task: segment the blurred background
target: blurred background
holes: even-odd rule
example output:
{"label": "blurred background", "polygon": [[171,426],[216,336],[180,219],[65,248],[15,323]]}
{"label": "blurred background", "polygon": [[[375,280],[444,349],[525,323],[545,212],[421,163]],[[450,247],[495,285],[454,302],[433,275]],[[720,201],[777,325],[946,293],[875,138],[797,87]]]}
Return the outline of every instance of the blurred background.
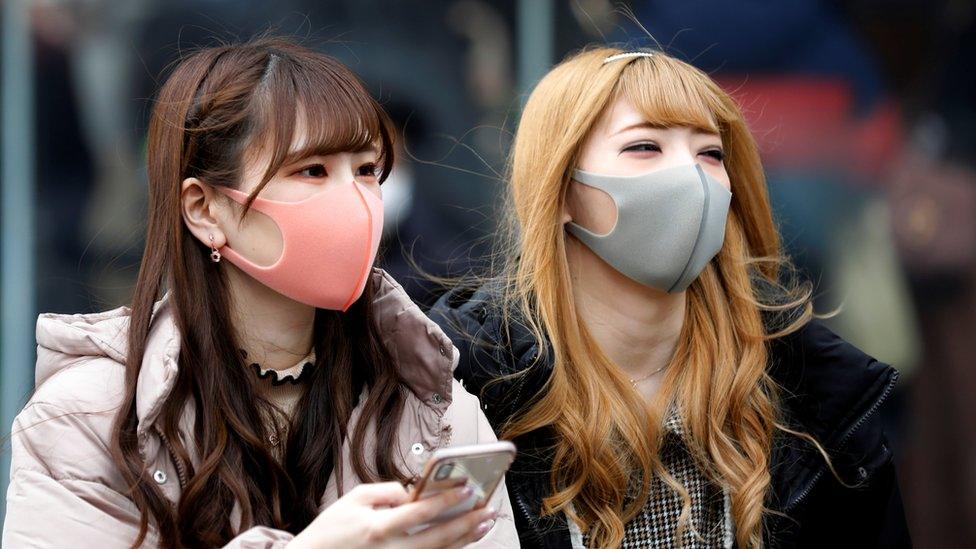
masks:
{"label": "blurred background", "polygon": [[[896,454],[909,521],[917,547],[976,547],[976,168],[976,4],[968,0],[612,1],[604,0],[275,0],[2,0],[2,170],[0,266],[0,405],[3,436],[33,386],[33,323],[39,311],[90,312],[126,304],[138,268],[146,213],[145,134],[152,97],[168,65],[193,48],[274,31],[337,56],[359,74],[392,115],[403,140],[397,164],[384,188],[386,213],[384,264],[420,302],[429,305],[436,295],[408,260],[431,274],[463,273],[489,248],[496,221],[505,157],[525,94],[553,63],[588,43],[614,43],[659,47],[709,72],[739,100],[760,143],[776,215],[791,255],[817,286],[818,310],[842,309],[830,322],[841,335],[902,371],[901,383],[883,411]],[[9,446],[5,446],[0,477],[5,494]]]}

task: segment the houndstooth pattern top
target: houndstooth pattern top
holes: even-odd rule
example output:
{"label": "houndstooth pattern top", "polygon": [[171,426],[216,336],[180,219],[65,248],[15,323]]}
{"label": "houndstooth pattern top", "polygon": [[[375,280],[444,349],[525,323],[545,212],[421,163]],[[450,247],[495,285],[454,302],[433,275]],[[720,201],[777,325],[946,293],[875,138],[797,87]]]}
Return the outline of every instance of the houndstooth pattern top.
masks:
{"label": "houndstooth pattern top", "polygon": [[[680,484],[686,489],[691,500],[690,515],[681,537],[681,546],[690,549],[723,547],[732,548],[734,537],[728,492],[709,480],[696,464],[684,442],[684,432],[680,413],[673,407],[664,423],[665,433],[660,456],[663,465]],[[656,477],[652,479],[650,495],[643,509],[626,526],[621,548],[668,548],[677,546],[675,537],[682,508],[681,496],[661,479]],[[588,538],[571,519],[569,525],[574,548],[590,547]]]}

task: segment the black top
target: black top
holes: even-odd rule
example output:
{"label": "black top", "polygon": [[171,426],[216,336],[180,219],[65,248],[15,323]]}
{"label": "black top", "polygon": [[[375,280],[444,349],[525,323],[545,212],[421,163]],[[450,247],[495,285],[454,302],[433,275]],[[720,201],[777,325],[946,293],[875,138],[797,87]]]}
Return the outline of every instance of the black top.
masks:
{"label": "black top", "polygon": [[[895,385],[898,371],[872,358],[815,321],[792,334],[770,343],[769,374],[783,389],[781,402],[788,423],[796,430],[810,434],[826,448],[840,477],[855,488],[845,488],[830,472],[823,457],[809,443],[778,431],[771,455],[771,487],[766,506],[787,516],[766,515],[764,542],[770,547],[907,547],[911,545],[890,450],[886,442],[878,410]],[[472,394],[480,397],[487,417],[496,430],[513,414],[525,408],[544,385],[552,370],[552,361],[537,361],[539,344],[528,330],[514,322],[506,327],[488,286],[476,289],[460,287],[442,296],[429,313],[460,349],[460,362],[454,374]],[[564,515],[540,518],[541,500],[549,491],[551,433],[544,429],[521,436],[514,442],[520,451],[506,479],[523,547],[570,547]],[[526,373],[497,382],[497,377],[518,372]]]}

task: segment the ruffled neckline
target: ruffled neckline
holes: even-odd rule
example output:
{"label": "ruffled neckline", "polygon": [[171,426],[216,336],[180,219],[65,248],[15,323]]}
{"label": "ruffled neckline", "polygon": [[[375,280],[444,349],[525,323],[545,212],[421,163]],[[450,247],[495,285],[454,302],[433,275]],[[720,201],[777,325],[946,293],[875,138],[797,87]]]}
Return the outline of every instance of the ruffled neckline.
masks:
{"label": "ruffled neckline", "polygon": [[[316,357],[313,349],[303,358],[294,365],[288,368],[278,370],[270,368],[266,368],[255,362],[250,362],[249,367],[253,369],[258,377],[263,380],[270,380],[271,384],[275,386],[281,385],[285,383],[298,384],[306,371],[310,371],[315,363]],[[242,357],[247,361],[247,352],[241,348]]]}

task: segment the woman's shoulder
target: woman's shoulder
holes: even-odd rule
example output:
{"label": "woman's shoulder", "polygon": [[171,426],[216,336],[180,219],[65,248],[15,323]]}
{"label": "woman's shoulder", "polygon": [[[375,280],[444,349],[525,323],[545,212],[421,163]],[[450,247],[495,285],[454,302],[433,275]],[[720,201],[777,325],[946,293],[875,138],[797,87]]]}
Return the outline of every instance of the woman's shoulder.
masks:
{"label": "woman's shoulder", "polygon": [[457,343],[464,343],[477,337],[483,339],[492,336],[486,330],[490,317],[495,317],[500,303],[500,294],[492,284],[467,281],[456,284],[442,295],[429,310],[429,316]]}
{"label": "woman's shoulder", "polygon": [[482,408],[492,425],[497,428],[518,410],[523,408],[537,393],[548,377],[551,366],[547,360],[540,360],[540,344],[534,333],[516,317],[503,315],[498,281],[490,280],[480,284],[462,284],[456,286],[442,296],[431,309],[430,316],[456,345],[460,356],[453,377],[462,381],[467,390],[481,399]]}
{"label": "woman's shoulder", "polygon": [[109,485],[116,481],[109,449],[114,420],[125,394],[124,339],[128,314],[127,309],[121,308],[106,312],[83,315],[41,314],[37,323],[37,350],[36,387],[28,402],[15,419],[11,432],[12,456],[12,475],[21,469],[37,471],[56,479],[90,480]]}
{"label": "woman's shoulder", "polygon": [[795,331],[771,341],[769,347],[769,373],[778,384],[793,393],[800,392],[816,394],[854,397],[872,387],[886,385],[899,375],[893,367],[876,359],[842,338],[819,320],[811,320]]}
{"label": "woman's shoulder", "polygon": [[108,311],[89,314],[63,314],[47,313],[39,316],[36,324],[37,360],[35,370],[35,390],[28,405],[42,403],[69,411],[87,412],[118,405],[123,395],[129,312],[127,306]]}
{"label": "woman's shoulder", "polygon": [[538,356],[539,347],[537,338],[520,316],[517,308],[503,309],[500,281],[489,280],[480,284],[461,284],[442,295],[428,313],[461,351],[461,362],[464,367],[467,361],[476,360],[478,369],[501,375],[513,374],[524,366],[525,359]]}
{"label": "woman's shoulder", "polygon": [[770,343],[769,374],[780,390],[781,403],[789,419],[805,429],[828,448],[834,448],[849,443],[861,433],[875,430],[880,437],[881,428],[877,412],[894,388],[899,375],[896,369],[872,357],[836,334],[820,321],[812,320],[799,329]]}

